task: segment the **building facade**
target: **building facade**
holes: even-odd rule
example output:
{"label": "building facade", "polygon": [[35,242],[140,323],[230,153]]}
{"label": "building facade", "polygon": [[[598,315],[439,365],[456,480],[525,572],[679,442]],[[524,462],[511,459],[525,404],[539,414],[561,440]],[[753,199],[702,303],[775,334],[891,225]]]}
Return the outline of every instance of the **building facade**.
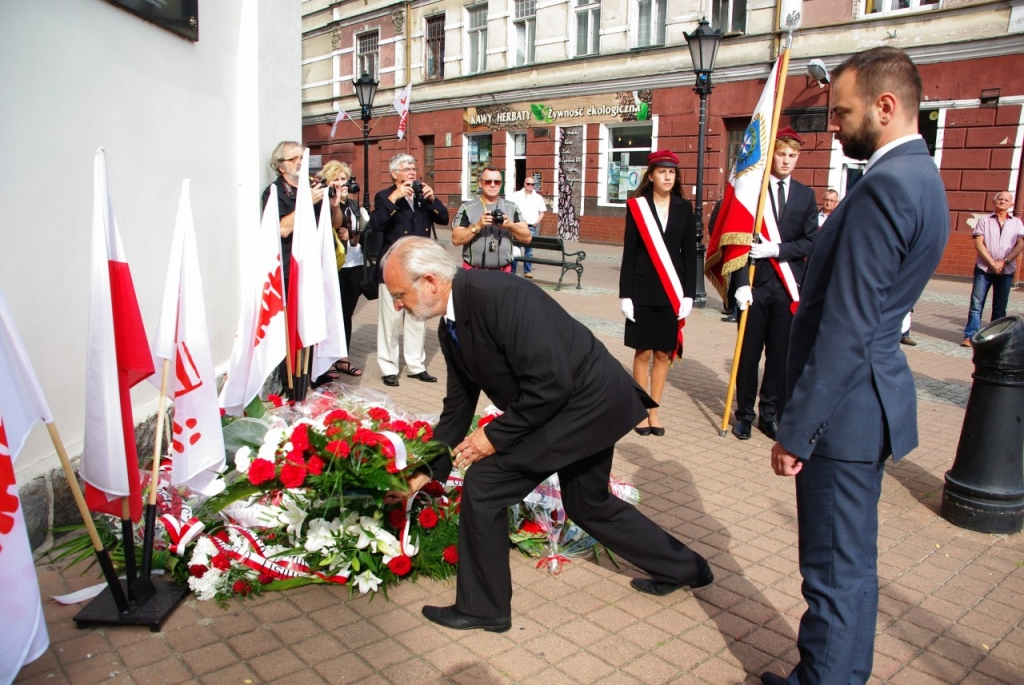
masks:
{"label": "building facade", "polygon": [[[820,192],[831,186],[843,196],[862,171],[864,162],[847,159],[826,129],[830,90],[809,75],[808,62],[819,58],[831,69],[855,51],[885,44],[905,48],[920,66],[925,87],[919,122],[948,190],[953,232],[939,273],[969,276],[975,259],[970,234],[976,215],[989,210],[996,191],[1021,189],[1020,167],[1024,134],[1024,71],[1018,67],[1024,47],[1024,0],[789,0],[757,2],[740,0],[420,0],[408,2],[307,0],[303,5],[303,140],[320,158],[346,160],[372,193],[390,183],[386,162],[399,151],[416,157],[423,178],[452,209],[476,193],[476,172],[490,164],[502,170],[507,194],[520,187],[527,175],[536,177],[551,208],[541,233],[574,236],[585,242],[621,243],[626,197],[636,186],[649,151],[668,147],[680,155],[687,196],[696,197],[699,104],[686,37],[704,16],[725,34],[712,78],[714,89],[708,100],[703,207],[705,219],[722,194],[744,131],[785,35],[786,18],[799,11],[799,27],[794,33],[780,125],[799,130],[806,141],[796,178]],[[363,131],[352,81],[365,71],[379,82],[368,141],[369,165],[363,169]],[[393,98],[407,84],[413,84],[407,135],[399,141]],[[341,109],[355,120],[340,122],[333,138],[330,129]]]}

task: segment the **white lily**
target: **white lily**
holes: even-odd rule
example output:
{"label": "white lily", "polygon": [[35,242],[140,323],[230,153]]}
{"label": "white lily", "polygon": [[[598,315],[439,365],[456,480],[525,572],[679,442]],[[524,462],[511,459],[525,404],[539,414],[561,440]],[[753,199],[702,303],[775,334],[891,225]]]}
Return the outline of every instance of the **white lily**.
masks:
{"label": "white lily", "polygon": [[248,446],[243,446],[236,451],[235,456],[235,470],[241,473],[247,473],[252,461],[253,450]]}
{"label": "white lily", "polygon": [[295,535],[300,534],[302,525],[308,514],[304,510],[300,509],[292,499],[287,499],[281,503],[283,510],[277,516],[278,522],[282,525],[286,525],[288,533]]}
{"label": "white lily", "polygon": [[310,552],[316,552],[326,548],[333,548],[337,546],[338,542],[336,537],[339,527],[339,521],[329,522],[322,518],[311,519],[308,526],[306,539],[304,543],[305,549]]}
{"label": "white lily", "polygon": [[382,580],[374,575],[371,571],[367,570],[357,576],[353,579],[361,594],[365,594],[371,591],[376,592]]}

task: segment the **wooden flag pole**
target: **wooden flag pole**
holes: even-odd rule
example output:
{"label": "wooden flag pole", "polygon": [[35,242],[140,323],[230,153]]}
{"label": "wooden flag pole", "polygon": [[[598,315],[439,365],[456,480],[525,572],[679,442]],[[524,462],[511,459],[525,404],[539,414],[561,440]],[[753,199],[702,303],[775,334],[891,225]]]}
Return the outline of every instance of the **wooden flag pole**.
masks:
{"label": "wooden flag pole", "polygon": [[[781,61],[777,75],[778,79],[766,160],[766,166],[763,174],[756,216],[751,236],[751,245],[758,234],[764,216],[765,202],[767,196],[775,147],[775,143],[789,62],[791,33],[781,56]],[[749,307],[741,310],[729,381],[720,431],[720,437],[726,437],[728,433],[729,419],[737,380],[738,368],[749,310]],[[755,265],[748,252],[748,283],[753,286],[755,271]]]}
{"label": "wooden flag pole", "polygon": [[286,298],[284,298],[282,304],[282,308],[284,315],[284,325],[286,349],[286,360],[287,382],[289,390],[293,390],[293,381],[292,352],[290,346],[290,338],[288,322],[288,311]]}

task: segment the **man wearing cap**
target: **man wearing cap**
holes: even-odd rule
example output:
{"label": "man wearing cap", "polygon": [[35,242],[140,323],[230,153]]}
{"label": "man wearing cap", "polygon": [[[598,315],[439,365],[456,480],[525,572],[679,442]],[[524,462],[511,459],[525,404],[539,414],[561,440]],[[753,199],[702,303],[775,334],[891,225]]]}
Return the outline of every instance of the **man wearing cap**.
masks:
{"label": "man wearing cap", "polygon": [[789,127],[779,130],[776,139],[769,190],[770,206],[765,209],[764,226],[750,252],[755,268],[753,288],[749,282],[747,269],[738,269],[737,305],[742,309],[749,308],[737,375],[736,394],[737,401],[736,422],[732,434],[744,441],[751,437],[755,399],[758,394],[758,374],[761,352],[765,352],[765,369],[761,384],[757,426],[770,439],[774,440],[784,403],[785,369],[790,327],[799,298],[799,286],[802,279],[805,259],[818,232],[818,209],[813,190],[791,178],[804,141]]}

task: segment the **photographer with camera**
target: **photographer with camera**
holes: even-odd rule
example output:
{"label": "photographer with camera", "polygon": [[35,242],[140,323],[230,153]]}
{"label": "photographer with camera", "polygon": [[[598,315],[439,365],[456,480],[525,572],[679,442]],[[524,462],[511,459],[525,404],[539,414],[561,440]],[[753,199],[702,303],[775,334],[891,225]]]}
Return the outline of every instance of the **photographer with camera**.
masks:
{"label": "photographer with camera", "polygon": [[[417,180],[416,160],[410,155],[402,153],[393,156],[388,166],[395,185],[377,192],[374,199],[373,230],[380,233],[383,239],[379,254],[383,255],[398,240],[406,236],[430,237],[433,224],[447,224],[449,219],[447,207],[434,195],[433,189]],[[425,322],[406,315],[404,309],[396,309],[394,300],[385,285],[378,264],[377,277],[379,297],[378,310],[378,362],[384,384],[391,387],[399,386],[399,345],[398,334],[401,329],[404,342],[404,355],[408,376],[424,382],[436,382],[436,377],[430,375],[425,366],[426,356],[424,345],[426,333]]]}
{"label": "photographer with camera", "polygon": [[529,227],[522,219],[515,203],[498,197],[502,181],[500,169],[489,165],[480,172],[478,182],[480,197],[461,205],[453,223],[452,244],[463,247],[463,268],[480,268],[512,272],[512,242],[514,238],[527,245],[532,238]]}

